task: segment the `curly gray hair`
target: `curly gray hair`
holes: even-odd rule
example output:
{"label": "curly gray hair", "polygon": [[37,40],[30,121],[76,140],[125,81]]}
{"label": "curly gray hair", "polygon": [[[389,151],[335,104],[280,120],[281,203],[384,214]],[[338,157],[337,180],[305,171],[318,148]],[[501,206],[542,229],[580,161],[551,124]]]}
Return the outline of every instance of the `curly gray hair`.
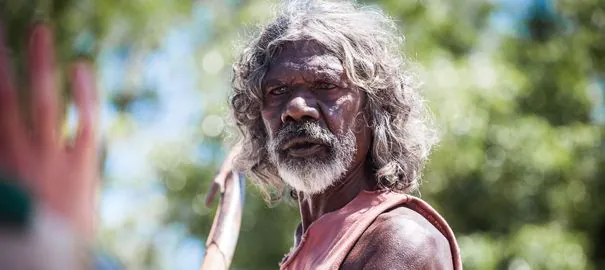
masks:
{"label": "curly gray hair", "polygon": [[261,116],[263,100],[261,83],[271,63],[286,43],[303,40],[313,40],[323,46],[341,60],[349,80],[368,95],[366,109],[369,124],[373,131],[373,139],[370,151],[370,159],[380,188],[389,189],[400,192],[411,192],[417,188],[423,168],[432,147],[437,141],[430,114],[420,93],[418,80],[406,65],[406,61],[400,53],[403,37],[399,34],[396,24],[379,9],[347,2],[309,1],[290,1],[278,9],[281,14],[262,29],[259,35],[249,42],[233,66],[233,93],[230,100],[232,117],[240,133],[239,142],[242,151],[235,158],[236,168],[249,174],[268,198],[279,200],[288,187],[279,176],[275,165],[271,163],[266,145],[268,138]]}

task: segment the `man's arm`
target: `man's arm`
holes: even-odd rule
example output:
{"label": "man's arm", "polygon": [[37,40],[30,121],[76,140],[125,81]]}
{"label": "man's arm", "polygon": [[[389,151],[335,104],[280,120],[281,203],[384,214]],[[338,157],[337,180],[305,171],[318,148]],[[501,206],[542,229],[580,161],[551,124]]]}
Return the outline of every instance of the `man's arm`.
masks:
{"label": "man's arm", "polygon": [[453,263],[449,243],[445,237],[429,222],[419,214],[412,210],[404,207],[399,207],[389,212],[381,214],[360,238],[346,258],[342,266],[343,269],[447,269],[453,269]]}

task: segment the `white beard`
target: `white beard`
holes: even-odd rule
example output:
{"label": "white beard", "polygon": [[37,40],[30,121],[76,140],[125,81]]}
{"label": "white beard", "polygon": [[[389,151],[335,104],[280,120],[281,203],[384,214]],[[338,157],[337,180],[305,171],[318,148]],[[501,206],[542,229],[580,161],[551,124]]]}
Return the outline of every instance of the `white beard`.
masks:
{"label": "white beard", "polygon": [[354,133],[350,131],[341,138],[337,138],[333,139],[333,145],[329,151],[329,156],[324,158],[318,158],[312,157],[305,159],[292,159],[283,156],[280,158],[277,153],[277,142],[272,140],[268,143],[269,157],[277,169],[279,175],[283,181],[295,190],[310,195],[321,193],[341,180],[350,167],[356,152],[356,142]]}
{"label": "white beard", "polygon": [[289,166],[285,164],[281,164],[277,167],[278,173],[284,182],[285,182],[294,189],[310,195],[319,194],[339,181],[343,175],[347,172],[347,168],[351,160],[336,159],[331,162],[325,163],[320,161],[315,164],[309,164],[305,167],[293,166]]}

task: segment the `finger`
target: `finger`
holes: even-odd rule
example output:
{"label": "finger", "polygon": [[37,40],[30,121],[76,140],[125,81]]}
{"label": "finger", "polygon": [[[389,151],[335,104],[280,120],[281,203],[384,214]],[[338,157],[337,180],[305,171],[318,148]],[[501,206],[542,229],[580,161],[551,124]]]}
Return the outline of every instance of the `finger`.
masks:
{"label": "finger", "polygon": [[74,149],[78,152],[86,151],[90,154],[96,155],[96,144],[97,114],[98,110],[97,93],[95,85],[95,81],[92,69],[89,64],[82,61],[75,64],[72,69],[71,80],[71,84],[75,103],[78,110],[78,116],[79,120]]}
{"label": "finger", "polygon": [[34,133],[41,148],[46,149],[58,146],[58,97],[56,82],[56,70],[52,32],[49,27],[43,24],[38,24],[34,28],[30,38],[28,51],[28,60],[31,84],[32,116],[32,120],[34,127]]}
{"label": "finger", "polygon": [[65,184],[71,187],[74,195],[84,199],[83,210],[76,212],[76,224],[83,224],[81,229],[88,236],[92,235],[94,215],[90,214],[91,206],[87,204],[96,202],[94,198],[99,185],[98,178],[99,163],[98,146],[96,142],[96,125],[98,106],[97,100],[96,83],[91,66],[84,61],[78,61],[70,68],[70,84],[74,102],[78,112],[78,126],[74,143],[73,148],[68,149],[68,158],[80,166],[80,169],[86,170],[89,177],[82,179],[73,179],[76,181]]}
{"label": "finger", "polygon": [[218,184],[215,182],[213,182],[211,187],[207,194],[206,193],[205,203],[206,207],[210,207],[211,206],[217,192],[219,188],[218,189]]}
{"label": "finger", "polygon": [[17,94],[10,67],[9,62],[8,48],[6,47],[2,25],[0,25],[0,131],[0,153],[3,159],[3,166],[7,162],[11,163],[15,160],[14,153],[19,152],[23,153],[27,151],[23,149],[25,137],[23,136],[24,132],[23,124],[19,110]]}
{"label": "finger", "polygon": [[232,171],[228,171],[224,172],[221,171],[214,179],[211,188],[206,195],[206,201],[205,199],[206,206],[210,207],[216,195],[219,191],[222,195],[225,191],[225,188],[226,182],[229,177],[232,177],[233,173]]}

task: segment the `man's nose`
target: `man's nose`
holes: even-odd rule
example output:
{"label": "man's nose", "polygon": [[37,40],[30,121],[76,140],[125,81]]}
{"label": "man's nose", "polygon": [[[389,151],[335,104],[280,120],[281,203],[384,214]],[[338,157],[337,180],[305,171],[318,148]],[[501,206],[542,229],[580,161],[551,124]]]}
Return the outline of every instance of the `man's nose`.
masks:
{"label": "man's nose", "polygon": [[288,121],[301,121],[306,119],[319,120],[319,112],[315,106],[316,106],[314,98],[301,95],[295,95],[287,104],[285,109],[281,116],[282,123],[286,123]]}

